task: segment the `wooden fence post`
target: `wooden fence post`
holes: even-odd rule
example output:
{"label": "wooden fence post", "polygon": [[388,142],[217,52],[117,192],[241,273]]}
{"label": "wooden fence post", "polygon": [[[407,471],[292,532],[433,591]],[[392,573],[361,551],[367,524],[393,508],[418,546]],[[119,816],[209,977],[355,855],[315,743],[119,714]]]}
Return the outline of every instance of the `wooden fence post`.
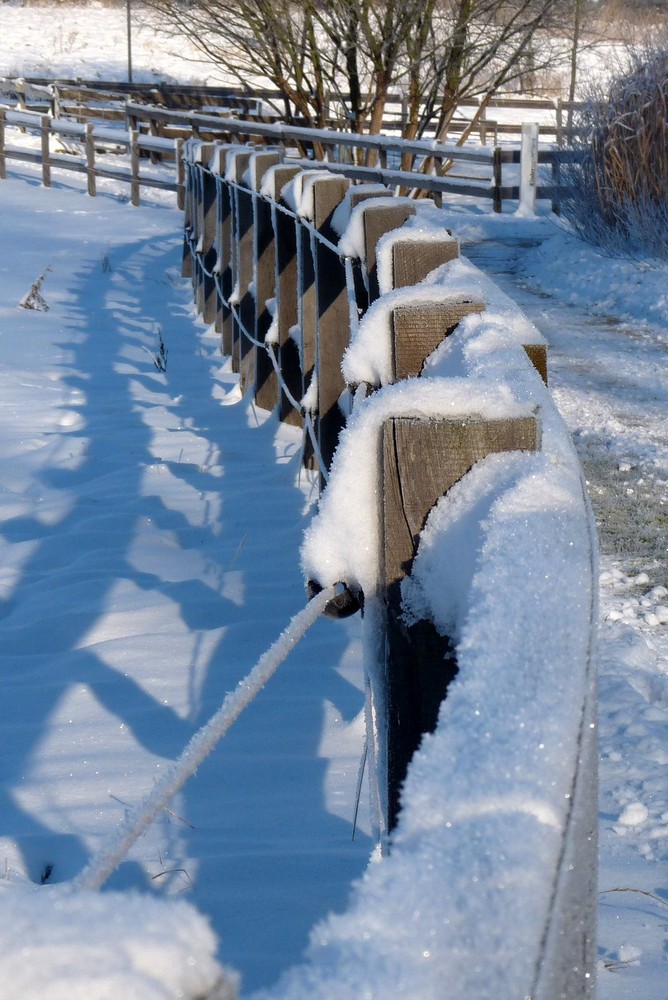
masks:
{"label": "wooden fence post", "polygon": [[42,182],[45,188],[49,188],[51,184],[50,147],[49,141],[50,135],[50,120],[48,115],[42,115],[40,121],[41,154],[42,160]]}
{"label": "wooden fence post", "polygon": [[[275,170],[274,181],[276,205],[272,207],[276,249],[275,267],[276,313],[279,359],[281,377],[293,397],[300,400],[302,392],[300,361],[298,348],[290,333],[298,321],[298,288],[297,233],[293,217],[282,210],[285,204],[281,196],[281,191],[299,172],[300,168],[293,166],[283,166]],[[298,427],[302,425],[301,411],[294,408],[282,388],[279,403],[279,420]]]}
{"label": "wooden fence post", "polygon": [[181,268],[181,277],[192,277],[192,258],[190,241],[190,237],[192,233],[192,219],[193,215],[191,207],[194,201],[193,187],[194,185],[194,170],[190,161],[184,163],[185,179],[184,202],[184,233]]}
{"label": "wooden fence post", "polygon": [[498,145],[493,148],[493,208],[494,212],[498,213],[502,212],[502,153],[501,149]]}
{"label": "wooden fence post", "polygon": [[85,127],[85,145],[86,159],[87,189],[88,195],[94,197],[96,193],[95,156],[95,145],[93,131],[93,124],[87,123]]}
{"label": "wooden fence post", "polygon": [[417,284],[425,278],[432,271],[444,264],[459,257],[459,240],[444,235],[443,240],[398,240],[392,244],[392,266],[393,288],[397,289]]}
{"label": "wooden fence post", "polygon": [[374,206],[372,201],[364,211],[364,232],[366,265],[368,284],[369,304],[379,297],[379,289],[376,252],[376,246],[380,238],[388,232],[401,227],[409,217],[415,214],[415,207],[402,200],[398,204],[391,206]]}
{"label": "wooden fence post", "polygon": [[201,225],[198,244],[198,258],[200,277],[198,284],[197,307],[206,325],[215,322],[217,310],[217,290],[214,274],[217,258],[215,243],[216,231],[216,179],[206,163],[202,165],[200,172],[201,196]]}
{"label": "wooden fence post", "polygon": [[197,159],[193,162],[190,172],[190,212],[191,230],[189,240],[192,250],[192,272],[193,295],[197,311],[202,313],[204,309],[206,294],[202,252],[204,246],[207,209],[211,206],[205,206],[204,168],[208,162],[213,147],[203,146],[197,151]]}
{"label": "wooden fence post", "polygon": [[233,289],[232,262],[233,236],[231,190],[224,178],[227,151],[231,148],[229,144],[215,146],[210,159],[215,185],[215,234],[214,239],[216,280],[215,281],[215,330],[221,334],[220,352],[227,357],[232,355],[232,316],[230,301]]}
{"label": "wooden fence post", "polygon": [[[318,381],[317,430],[320,455],[328,470],[345,420],[338,402],[345,385],[341,369],[343,354],[349,343],[350,330],[349,305],[345,269],[341,256],[329,245],[336,239],[330,224],[333,212],[343,199],[350,184],[344,177],[322,178],[314,184],[314,226],[327,239],[328,244],[316,238],[315,254],[317,316],[316,364]],[[321,487],[325,487],[323,477],[325,470],[321,469]]]}
{"label": "wooden fence post", "polygon": [[177,138],[174,143],[175,153],[174,151],[177,191],[177,206],[180,211],[183,211],[185,206],[185,182],[186,180],[185,167],[183,159],[183,152],[184,138]]}
{"label": "wooden fence post", "polygon": [[479,419],[423,420],[403,418],[391,418],[383,424],[381,446],[381,554],[380,577],[385,619],[386,651],[387,827],[390,831],[396,824],[400,806],[400,789],[410,761],[424,734],[435,729],[439,707],[457,670],[455,650],[450,639],[439,634],[432,623],[422,621],[408,627],[402,620],[401,581],[411,570],[421,532],[432,507],[477,461],[492,453],[513,450],[536,450],[539,446],[539,427],[534,417],[487,420]]}
{"label": "wooden fence post", "polygon": [[[281,161],[280,151],[267,151],[253,154],[253,197],[255,218],[254,237],[254,287],[255,305],[254,336],[263,344],[273,319],[268,304],[269,300],[275,297],[276,276],[275,257],[276,251],[271,204],[259,194],[263,178],[267,170]],[[266,348],[255,348],[255,401],[258,406],[271,411],[278,403],[279,391],[277,375]]]}
{"label": "wooden fence post", "polygon": [[253,198],[250,189],[243,186],[242,178],[248,166],[252,152],[251,148],[238,147],[240,151],[234,153],[233,185],[231,192],[233,235],[232,268],[233,272],[236,318],[233,313],[232,328],[232,369],[240,374],[240,385],[242,393],[251,378],[252,346],[243,331],[252,332],[254,324],[255,304],[252,291],[253,273]]}
{"label": "wooden fence post", "polygon": [[0,109],[0,179],[6,179],[6,166],[5,143],[5,131],[6,113],[4,109]]}
{"label": "wooden fence post", "polygon": [[392,358],[393,382],[420,375],[427,358],[454,329],[467,314],[484,312],[485,304],[480,300],[453,300],[449,302],[429,302],[396,307],[392,312]]}
{"label": "wooden fence post", "polygon": [[131,132],[130,152],[131,170],[131,203],[134,207],[138,207],[140,203],[140,182],[139,177],[140,163],[139,133],[136,129]]}

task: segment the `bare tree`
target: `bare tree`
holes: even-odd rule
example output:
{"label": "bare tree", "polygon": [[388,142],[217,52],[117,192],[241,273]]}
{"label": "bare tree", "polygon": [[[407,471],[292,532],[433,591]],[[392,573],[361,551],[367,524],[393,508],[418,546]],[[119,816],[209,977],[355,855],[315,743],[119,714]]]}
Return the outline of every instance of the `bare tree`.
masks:
{"label": "bare tree", "polygon": [[[285,119],[319,127],[332,122],[350,131],[378,133],[391,92],[398,89],[405,96],[407,113],[403,134],[412,138],[435,126],[438,138],[445,139],[460,102],[480,99],[479,116],[494,93],[518,78],[525,69],[526,55],[539,31],[548,26],[553,9],[564,0],[305,0],[298,4],[293,0],[145,0],[146,5],[159,13],[162,22],[190,40],[209,59],[225,70],[228,77],[244,88],[257,89],[263,82],[281,93],[280,113]],[[536,57],[537,66],[553,57],[547,53]]]}

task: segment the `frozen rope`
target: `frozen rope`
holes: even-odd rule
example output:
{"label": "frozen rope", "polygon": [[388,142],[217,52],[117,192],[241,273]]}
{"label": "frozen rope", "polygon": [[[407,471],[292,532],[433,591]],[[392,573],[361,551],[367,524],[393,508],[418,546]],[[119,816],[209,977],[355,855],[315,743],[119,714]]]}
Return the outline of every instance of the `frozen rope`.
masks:
{"label": "frozen rope", "polygon": [[337,595],[340,585],[332,585],[314,596],[304,608],[293,617],[286,628],[232,692],[228,692],[220,708],[193,736],[176,761],[172,763],[145,798],[128,811],[124,819],[102,845],[98,852],[70,884],[70,891],[89,891],[99,889],[127,854],[132,846],[185,783],[274,673],[298,642],[323,612],[327,603]]}

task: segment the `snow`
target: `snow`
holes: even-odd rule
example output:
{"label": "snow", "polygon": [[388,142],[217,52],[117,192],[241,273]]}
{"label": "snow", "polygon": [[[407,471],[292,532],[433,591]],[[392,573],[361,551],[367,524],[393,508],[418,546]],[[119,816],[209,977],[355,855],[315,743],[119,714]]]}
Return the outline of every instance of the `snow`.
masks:
{"label": "snow", "polygon": [[372,397],[354,411],[341,438],[330,473],[327,491],[322,496],[318,514],[307,530],[302,548],[302,563],[306,577],[326,586],[340,582],[371,595],[377,590],[378,553],[379,549],[377,499],[379,493],[377,461],[378,439],[382,424],[391,417],[468,419],[472,418],[495,419],[530,416],[534,412],[532,407],[515,399],[509,388],[483,382],[480,386],[465,378],[434,379],[408,379],[389,387]]}
{"label": "snow", "polygon": [[175,997],[214,997],[218,1000],[236,1000],[237,975],[222,969],[216,959],[217,940],[206,920],[190,905],[182,900],[168,902],[133,893],[64,895],[56,886],[14,894],[3,887],[0,916],[2,996],[7,1000],[25,1000],[36,996],[48,1000],[104,1000],[113,995],[129,1000],[170,1000]]}
{"label": "snow", "polygon": [[[237,380],[219,354],[219,338],[194,321],[189,288],[179,277],[182,218],[165,195],[151,194],[145,207],[132,209],[111,181],[93,201],[76,182],[43,190],[30,170],[11,170],[0,186],[2,241],[13,248],[0,265],[0,361],[4,391],[0,405],[0,610],[3,620],[3,781],[0,835],[5,913],[28,892],[47,892],[77,876],[132,807],[142,801],[174,759],[306,601],[298,554],[310,487],[296,488],[300,437],[239,400]],[[371,847],[364,794],[354,843],[350,840],[355,787],[363,740],[358,621],[339,627],[322,619],[247,711],[244,719],[150,827],[112,877],[102,899],[129,889],[165,907],[184,893],[215,930],[222,962],[242,969],[245,990],[273,981],[284,966],[299,958],[314,920],[344,904],[351,878],[364,870]],[[49,264],[41,290],[49,311],[22,310],[18,303]],[[166,373],[155,370],[159,330],[168,352]],[[126,954],[109,934],[109,952],[125,975]],[[204,963],[209,947],[203,930],[192,954]],[[43,996],[41,972],[31,995],[26,987],[23,998]],[[181,987],[172,975],[170,997]]]}
{"label": "snow", "polygon": [[[435,602],[430,582],[478,525],[464,487],[438,506],[422,547],[412,602],[417,613],[427,600],[443,626],[458,628],[467,669],[442,709],[443,726],[421,749],[407,786],[402,829],[392,856],[367,865],[372,818],[362,809],[355,843],[349,834],[363,732],[359,622],[320,622],[249,709],[248,714],[147,832],[102,894],[64,895],[62,883],[75,876],[304,602],[298,552],[310,499],[304,474],[296,489],[299,438],[240,400],[235,378],[217,354],[217,339],[193,320],[188,294],[179,280],[180,219],[168,197],[152,193],[141,210],[128,207],[118,186],[100,182],[101,196],[90,201],[73,177],[44,192],[31,169],[10,166],[0,189],[0,235],[12,251],[0,265],[0,613],[3,618],[3,780],[0,833],[3,862],[2,994],[24,998],[109,995],[157,997],[213,991],[222,963],[241,968],[245,993],[265,987],[272,996],[441,996],[452,966],[441,950],[442,931],[473,930],[456,962],[458,995],[489,996],[488,948],[507,958],[498,992],[515,996],[528,957],[518,944],[532,928],[545,886],[525,862],[530,855],[551,866],[564,805],[557,786],[535,792],[537,769],[556,767],[578,693],[569,689],[539,732],[524,714],[526,685],[549,685],[551,678],[526,674],[527,655],[516,635],[513,662],[489,672],[499,644],[493,630],[484,649],[468,641],[481,615],[495,622],[513,598],[503,587],[486,589],[472,559],[466,567],[467,607],[446,587]],[[668,662],[665,513],[668,460],[665,363],[668,322],[666,267],[601,258],[560,230],[554,218],[490,217],[462,199],[443,214],[469,256],[484,263],[550,343],[550,389],[583,461],[601,535],[600,746],[601,753],[599,999],[660,998],[665,990]],[[487,484],[475,550],[500,561],[509,550],[529,575],[542,556],[518,544],[517,513],[522,504],[545,507],[574,594],[579,590],[569,510],[576,501],[575,478],[557,495],[540,456],[488,460],[475,472]],[[458,378],[495,353],[500,327],[514,322],[496,299],[486,331],[471,319],[468,353],[450,344],[431,360],[430,379]],[[48,55],[61,71],[109,70],[110,38],[122,78],[122,25],[110,33],[107,21],[125,13],[102,8],[104,53],[78,46],[84,30]],[[43,43],[23,10],[4,3],[0,16],[6,72],[22,71]],[[451,775],[453,755],[475,752],[491,774],[502,760],[510,776],[503,792],[472,799],[465,774]],[[447,813],[425,807],[431,781],[443,772],[453,787]],[[517,906],[502,927],[490,927],[488,915],[505,884]],[[22,311],[17,304],[50,264],[41,290],[49,312]],[[448,290],[472,291],[469,264],[449,264]],[[503,730],[486,694],[490,678],[516,726]],[[566,656],[579,631],[556,630],[549,659]],[[167,373],[153,368],[159,329],[170,352]],[[482,839],[507,848],[473,860],[470,845]],[[362,879],[344,915],[347,887],[355,876]],[[297,967],[312,925],[309,963]],[[566,614],[582,623],[588,609],[570,606]],[[543,433],[560,418],[544,408]],[[53,23],[65,32],[63,14],[54,8]]]}

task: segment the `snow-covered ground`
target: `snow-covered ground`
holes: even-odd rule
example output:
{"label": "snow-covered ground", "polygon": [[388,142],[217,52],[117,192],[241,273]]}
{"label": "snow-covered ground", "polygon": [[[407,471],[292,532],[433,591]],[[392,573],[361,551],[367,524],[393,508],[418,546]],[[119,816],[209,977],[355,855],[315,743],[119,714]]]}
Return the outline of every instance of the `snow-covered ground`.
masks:
{"label": "snow-covered ground", "polygon": [[[57,882],[75,876],[91,849],[150,788],[151,782],[305,602],[298,553],[304,522],[305,493],[295,485],[300,439],[239,400],[235,379],[219,357],[219,338],[192,322],[189,287],[180,280],[181,214],[159,202],[135,211],[114,195],[91,200],[79,190],[42,190],[35,178],[11,176],[0,188],[2,245],[10,249],[0,266],[0,360],[3,376],[0,482],[2,565],[3,768],[1,845],[6,887],[25,880]],[[363,734],[355,620],[342,628],[323,620],[249,713],[249,723],[232,730],[224,754],[201,767],[178,808],[156,823],[109,885],[119,889],[146,880],[159,893],[182,894],[199,884],[197,904],[221,933],[230,961],[243,969],[247,987],[272,981],[286,963],[298,959],[315,918],[344,903],[350,880],[364,869],[371,845],[363,811],[353,843],[350,820]],[[46,312],[19,308],[19,302],[41,274]],[[166,373],[155,368],[161,336],[167,351]]]}
{"label": "snow-covered ground", "polygon": [[449,222],[463,238],[463,251],[493,276],[539,327],[550,344],[550,376],[553,395],[568,424],[581,457],[597,519],[601,546],[600,737],[600,814],[599,997],[606,1000],[665,996],[668,889],[668,793],[666,740],[668,736],[668,267],[604,258],[559,229],[555,219],[469,218],[453,211]]}
{"label": "snow-covered ground", "polygon": [[[304,600],[297,554],[309,499],[308,482],[296,483],[298,438],[240,400],[235,380],[217,353],[218,339],[192,318],[189,292],[179,279],[181,219],[167,196],[152,194],[138,211],[109,183],[95,202],[68,176],[45,192],[33,171],[9,165],[9,180],[0,183],[0,361],[3,389],[0,405],[0,602],[3,684],[0,831],[5,893],[44,881],[47,893],[80,870],[88,855],[262,652]],[[662,1000],[665,994],[668,833],[668,736],[667,421],[668,286],[666,270],[600,258],[544,219],[492,218],[462,204],[447,216],[469,255],[492,273],[548,337],[552,390],[580,452],[598,517],[602,548],[601,743],[600,999]],[[371,844],[365,813],[351,842],[356,775],[363,739],[359,625],[354,618],[346,623],[321,622],[217,751],[186,787],[174,809],[154,824],[109,884],[113,890],[149,884],[153,901],[181,894],[209,918],[220,939],[219,959],[242,970],[245,990],[268,985],[300,956],[315,920],[344,905],[350,879],[364,872]],[[53,12],[63,40],[45,53],[46,24],[33,11],[1,5],[2,74],[36,71],[123,76],[124,12],[96,8],[107,30],[100,51],[78,45],[84,28]],[[208,932],[188,910],[194,952],[159,949],[159,932],[146,938],[157,982],[145,982],[137,997],[162,996],[160,975],[174,989],[208,988],[215,978]],[[91,999],[98,954],[70,913],[81,940],[60,939],[58,968],[69,977],[69,997]],[[23,921],[3,926],[3,984],[25,967],[30,908]],[[32,977],[0,988],[3,998],[48,997],[48,966],[27,963]],[[18,303],[40,276],[47,312],[20,310]],[[130,967],[127,922],[114,925],[122,971]],[[201,980],[173,970],[185,961],[201,968]],[[166,372],[155,369],[160,337],[168,351]],[[135,919],[147,928],[161,917],[147,909]],[[133,996],[125,982],[115,995]]]}

